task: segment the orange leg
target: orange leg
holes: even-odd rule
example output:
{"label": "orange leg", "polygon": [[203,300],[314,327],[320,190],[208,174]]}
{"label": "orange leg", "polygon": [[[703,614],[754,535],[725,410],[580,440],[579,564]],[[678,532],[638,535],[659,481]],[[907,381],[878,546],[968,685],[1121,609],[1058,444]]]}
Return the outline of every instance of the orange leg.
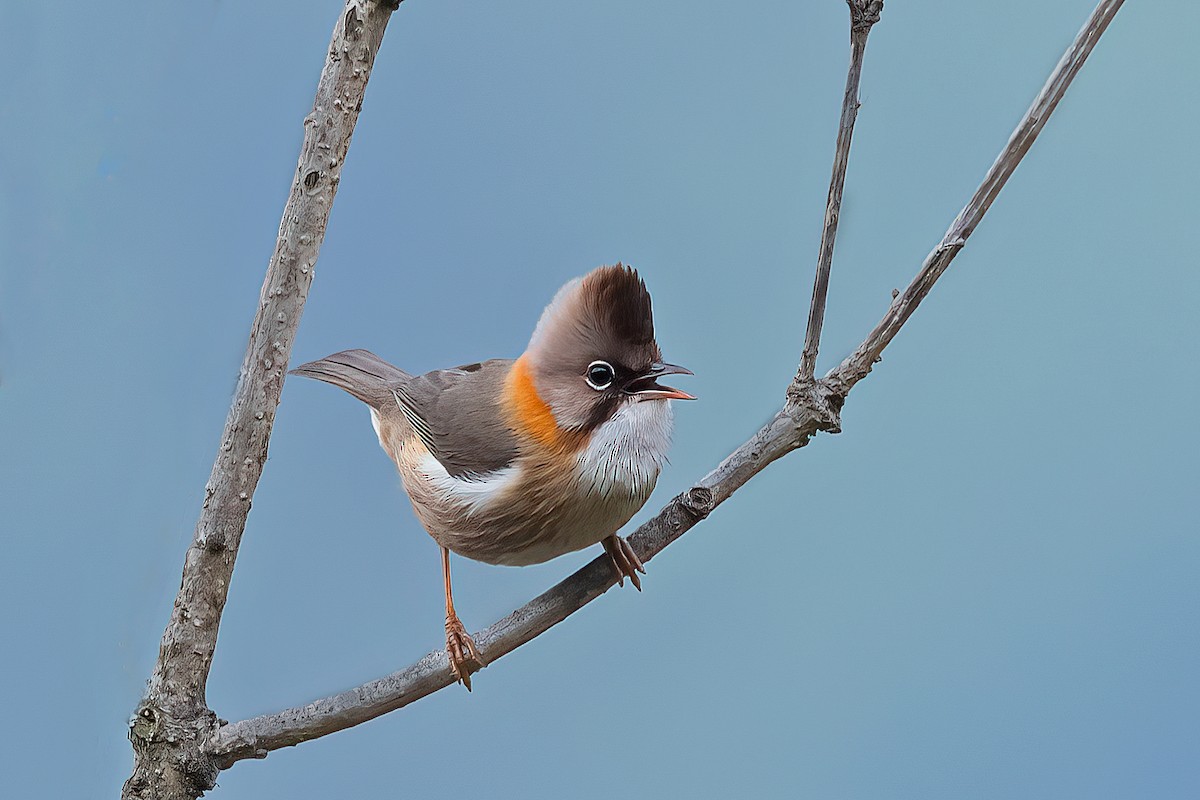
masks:
{"label": "orange leg", "polygon": [[457,681],[461,683],[470,691],[471,687],[470,674],[486,666],[483,659],[473,641],[465,630],[454,609],[451,586],[449,559],[450,554],[448,548],[442,547],[441,551],[446,601],[446,621],[445,626],[447,641],[447,651],[451,669]]}
{"label": "orange leg", "polygon": [[641,592],[641,583],[638,573],[645,574],[645,569],[637,554],[627,540],[614,533],[603,540],[602,544],[612,561],[618,577],[618,585],[623,586],[624,578],[628,577],[635,588]]}

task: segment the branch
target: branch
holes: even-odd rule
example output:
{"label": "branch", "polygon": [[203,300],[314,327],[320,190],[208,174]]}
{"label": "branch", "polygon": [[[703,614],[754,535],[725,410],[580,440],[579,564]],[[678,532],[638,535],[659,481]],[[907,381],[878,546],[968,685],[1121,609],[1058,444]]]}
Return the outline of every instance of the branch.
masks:
{"label": "branch", "polygon": [[[221,726],[205,748],[223,769],[242,759],[266,756],[270,751],[340,731],[402,707],[455,683],[443,650],[431,652],[407,669],[304,706]],[[830,428],[830,419],[790,405],[691,489],[674,498],[653,518],[640,526],[628,539],[645,563],[707,516],[711,510],[771,462],[805,444],[818,430]],[[607,555],[602,555],[541,595],[473,637],[488,665],[553,627],[616,584],[615,575]]]}
{"label": "branch", "polygon": [[904,291],[895,297],[887,313],[853,354],[827,376],[843,394],[868,374],[883,352],[953,260],[980,222],[1043,128],[1071,83],[1125,0],[1101,0],[1062,57],[971,198],[953,222],[939,244],[926,258],[918,274]]}
{"label": "branch", "polygon": [[[769,463],[806,444],[817,431],[839,432],[839,411],[850,389],[862,379],[966,241],[1035,138],[1123,0],[1102,0],[1050,77],[984,181],[906,291],[897,297],[887,314],[855,352],[821,380],[804,380],[799,374],[788,388],[786,403],[773,419],[693,487],[670,501],[654,518],[639,527],[629,539],[644,562],[650,559],[700,521]],[[288,710],[221,726],[206,745],[206,750],[223,769],[245,758],[264,757],[271,751],[345,729],[402,707],[453,683],[443,651],[433,651],[408,668],[343,693]],[[489,664],[534,638],[607,591],[616,581],[607,559],[601,556],[535,599],[474,637]]]}
{"label": "branch", "polygon": [[254,492],[267,457],[269,439],[293,343],[349,145],[373,62],[395,3],[385,5],[369,0],[348,0],[333,32],[327,59],[318,84],[312,113],[304,120],[305,133],[295,178],[283,213],[275,249],[269,264],[238,381],[191,544],[186,555],[181,584],[148,688],[131,721],[130,737],[135,749],[134,773],[124,786],[123,797],[195,797],[213,785],[218,770],[199,755],[199,745],[216,725],[215,716],[206,707],[205,690],[232,572]]}
{"label": "branch", "polygon": [[873,25],[878,22],[884,0],[847,0],[851,16],[851,55],[836,142],[833,166],[804,345],[798,375],[801,380],[811,380],[814,373],[825,311],[829,279],[840,214],[840,210],[852,136],[859,106],[859,87],[867,38]]}

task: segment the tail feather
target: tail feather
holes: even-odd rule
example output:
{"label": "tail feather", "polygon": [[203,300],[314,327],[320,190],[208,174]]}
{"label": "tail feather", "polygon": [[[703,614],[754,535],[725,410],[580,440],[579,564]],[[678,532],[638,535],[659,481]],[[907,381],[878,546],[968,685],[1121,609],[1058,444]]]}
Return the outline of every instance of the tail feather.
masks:
{"label": "tail feather", "polygon": [[290,371],[290,373],[327,382],[344,390],[372,407],[379,408],[392,400],[392,388],[410,379],[410,375],[366,350],[356,349],[339,352],[319,360],[303,364]]}

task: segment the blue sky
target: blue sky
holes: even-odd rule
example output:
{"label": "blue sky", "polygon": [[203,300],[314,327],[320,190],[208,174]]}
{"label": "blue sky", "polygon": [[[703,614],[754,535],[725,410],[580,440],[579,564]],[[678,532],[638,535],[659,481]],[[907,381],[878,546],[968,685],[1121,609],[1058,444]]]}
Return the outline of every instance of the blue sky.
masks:
{"label": "blue sky", "polygon": [[[963,253],[843,411],[844,428],[771,467],[650,566],[643,594],[618,590],[477,676],[473,694],[454,688],[367,725],[224,772],[216,798],[423,797],[458,787],[479,797],[1168,798],[1200,794],[1198,457],[1197,274],[1196,6],[1136,1],[1120,12],[1048,127]],[[338,2],[209,3],[0,4],[0,34],[10,55],[0,122],[0,504],[5,551],[0,566],[7,791],[14,796],[113,797],[131,766],[124,725],[154,661],[225,414]],[[364,346],[413,372],[522,351],[540,311],[561,283],[602,263],[631,262],[647,277],[665,355],[697,372],[686,388],[702,400],[679,408],[672,462],[640,520],[707,471],[774,412],[799,358],[847,55],[843,2],[406,2],[392,21],[365,101],[294,353],[297,361]],[[415,519],[359,405],[330,387],[297,380],[286,384],[267,463],[238,562],[208,693],[214,711],[230,720],[302,703],[399,669],[442,643],[439,554]],[[822,371],[853,349],[953,220],[1088,12],[1091,1],[974,3],[892,2],[870,40],[829,303]],[[456,562],[456,601],[466,624],[477,631],[593,557],[587,552],[523,570]]]}

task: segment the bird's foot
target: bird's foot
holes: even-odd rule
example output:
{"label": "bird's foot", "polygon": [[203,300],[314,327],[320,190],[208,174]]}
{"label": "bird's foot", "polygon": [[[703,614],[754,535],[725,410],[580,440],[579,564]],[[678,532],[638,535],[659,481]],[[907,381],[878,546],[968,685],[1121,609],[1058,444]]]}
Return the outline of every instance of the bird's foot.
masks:
{"label": "bird's foot", "polygon": [[471,690],[471,674],[483,668],[486,664],[473,641],[456,615],[449,615],[446,620],[447,653],[451,669],[456,681],[464,685],[467,690]]}
{"label": "bird's foot", "polygon": [[614,534],[601,541],[612,562],[618,577],[618,585],[623,586],[625,577],[628,577],[635,588],[641,592],[641,581],[637,573],[645,574],[644,566],[633,548],[626,539],[618,535]]}

